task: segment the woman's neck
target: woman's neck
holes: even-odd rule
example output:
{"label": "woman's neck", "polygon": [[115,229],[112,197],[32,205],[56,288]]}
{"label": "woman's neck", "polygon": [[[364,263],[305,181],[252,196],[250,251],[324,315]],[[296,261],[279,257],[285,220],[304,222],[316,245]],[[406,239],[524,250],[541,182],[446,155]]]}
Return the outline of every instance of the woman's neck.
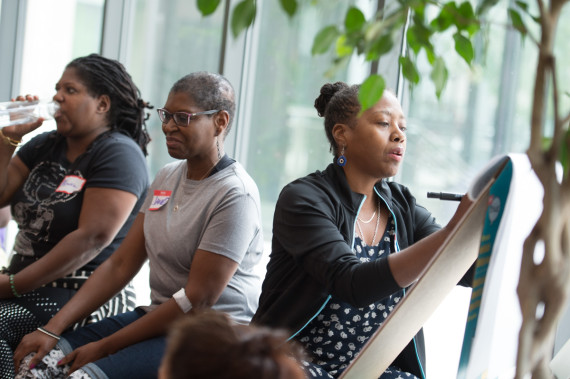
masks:
{"label": "woman's neck", "polygon": [[66,137],[67,147],[66,157],[69,162],[74,162],[80,155],[84,153],[97,137],[111,129],[106,126],[94,130],[90,133],[79,137],[71,136]]}

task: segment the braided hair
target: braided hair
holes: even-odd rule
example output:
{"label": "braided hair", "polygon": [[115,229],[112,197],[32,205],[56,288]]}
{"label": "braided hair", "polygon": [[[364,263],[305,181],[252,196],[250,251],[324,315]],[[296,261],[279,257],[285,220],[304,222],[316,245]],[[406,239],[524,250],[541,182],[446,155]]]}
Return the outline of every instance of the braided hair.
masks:
{"label": "braided hair", "polygon": [[346,124],[352,127],[354,126],[355,118],[361,108],[358,98],[359,85],[349,85],[343,82],[337,82],[335,83],[327,83],[321,87],[320,94],[314,102],[314,106],[317,110],[319,116],[325,118],[324,125],[326,134],[330,144],[330,151],[336,156],[338,153],[338,146],[333,136],[332,131],[334,126],[339,123]]}
{"label": "braided hair", "polygon": [[146,127],[146,121],[150,115],[144,109],[152,109],[153,106],[141,99],[139,90],[122,64],[115,60],[109,59],[97,54],[93,54],[75,59],[65,67],[75,69],[78,75],[87,88],[90,95],[96,97],[106,94],[110,99],[110,109],[107,119],[112,130],[116,130],[132,138],[140,147],[145,155],[149,155],[146,148],[150,140]]}
{"label": "braided hair", "polygon": [[179,79],[171,88],[170,93],[184,92],[194,101],[196,105],[204,110],[224,110],[228,112],[229,116],[229,121],[225,132],[225,136],[229,133],[234,116],[236,107],[234,90],[230,82],[223,76],[219,74],[202,71],[189,74]]}

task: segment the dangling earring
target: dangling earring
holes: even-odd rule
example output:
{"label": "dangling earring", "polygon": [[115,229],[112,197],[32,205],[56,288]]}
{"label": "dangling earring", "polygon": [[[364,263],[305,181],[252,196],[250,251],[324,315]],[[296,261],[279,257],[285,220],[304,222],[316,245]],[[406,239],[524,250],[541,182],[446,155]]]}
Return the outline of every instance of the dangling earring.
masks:
{"label": "dangling earring", "polygon": [[344,144],[342,148],[341,155],[337,158],[337,162],[338,166],[343,167],[345,166],[346,162],[346,157],[344,155],[345,148]]}
{"label": "dangling earring", "polygon": [[221,154],[220,150],[219,141],[218,137],[216,137],[216,144],[217,152],[218,160],[222,159],[221,158]]}

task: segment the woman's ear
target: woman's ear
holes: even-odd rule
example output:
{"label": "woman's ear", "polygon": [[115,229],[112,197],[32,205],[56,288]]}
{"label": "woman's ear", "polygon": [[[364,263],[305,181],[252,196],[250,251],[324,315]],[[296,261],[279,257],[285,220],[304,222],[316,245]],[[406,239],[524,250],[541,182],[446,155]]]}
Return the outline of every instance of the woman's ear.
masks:
{"label": "woman's ear", "polygon": [[346,146],[347,144],[347,135],[348,125],[338,123],[340,124],[335,124],[332,129],[332,135],[338,147]]}
{"label": "woman's ear", "polygon": [[108,95],[100,95],[98,99],[97,112],[104,113],[108,112],[110,110],[111,102],[111,101]]}
{"label": "woman's ear", "polygon": [[214,121],[216,130],[215,134],[216,136],[221,135],[223,135],[229,123],[230,117],[228,112],[224,110],[223,110],[221,111],[220,111],[214,115]]}

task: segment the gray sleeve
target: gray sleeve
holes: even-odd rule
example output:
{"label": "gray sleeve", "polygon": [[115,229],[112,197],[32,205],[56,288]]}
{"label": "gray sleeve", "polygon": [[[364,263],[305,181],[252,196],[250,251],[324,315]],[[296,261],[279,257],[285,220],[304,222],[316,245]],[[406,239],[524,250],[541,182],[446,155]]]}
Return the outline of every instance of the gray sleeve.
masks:
{"label": "gray sleeve", "polygon": [[210,218],[198,248],[207,251],[225,256],[240,264],[255,237],[261,231],[259,202],[249,193],[236,193],[229,194],[219,203],[214,212]]}

